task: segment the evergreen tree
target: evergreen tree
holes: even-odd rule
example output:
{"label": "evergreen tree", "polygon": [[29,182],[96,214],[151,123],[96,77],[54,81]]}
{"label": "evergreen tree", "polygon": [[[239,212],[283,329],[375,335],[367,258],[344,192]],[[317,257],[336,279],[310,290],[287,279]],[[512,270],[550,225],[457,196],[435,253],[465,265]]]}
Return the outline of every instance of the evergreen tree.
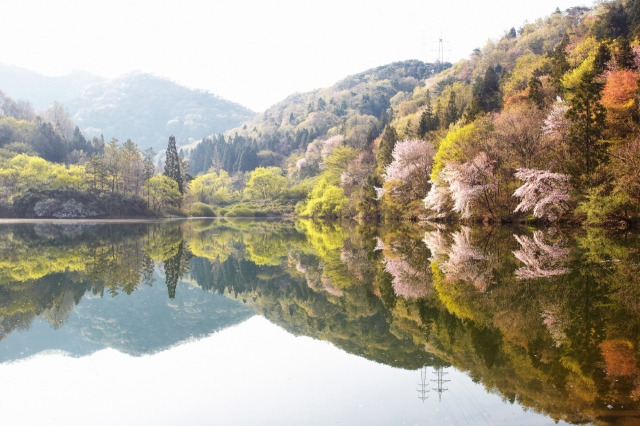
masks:
{"label": "evergreen tree", "polygon": [[607,146],[600,140],[605,124],[606,111],[600,102],[601,94],[601,83],[595,82],[593,74],[587,74],[582,79],[581,83],[572,91],[572,95],[569,100],[569,109],[566,116],[571,122],[569,141],[572,151],[570,162],[570,172],[576,179],[579,186],[592,186],[594,173],[599,164],[607,159]]}
{"label": "evergreen tree", "polygon": [[539,74],[538,70],[536,70],[530,80],[528,86],[529,90],[528,97],[529,101],[537,106],[541,109],[544,108],[544,95],[542,92],[542,83],[539,78]]}
{"label": "evergreen tree", "polygon": [[180,159],[177,150],[175,138],[173,135],[169,139],[168,145],[166,153],[166,159],[164,167],[164,175],[174,180],[178,185],[179,190],[182,195],[184,193],[182,172],[180,165]]}
{"label": "evergreen tree", "polygon": [[568,35],[566,33],[559,44],[555,47],[552,59],[551,72],[553,83],[558,93],[562,94],[564,90],[562,83],[562,78],[566,72],[570,69],[570,65],[567,60],[565,50],[568,45],[570,40]]}
{"label": "evergreen tree", "polygon": [[390,125],[387,125],[384,130],[381,138],[380,145],[378,151],[376,160],[379,168],[382,169],[391,163],[393,159],[392,154],[393,150],[398,139],[397,133],[394,127]]}
{"label": "evergreen tree", "polygon": [[511,38],[516,38],[517,36],[516,30],[513,26],[509,31],[508,33],[508,37]]}
{"label": "evergreen tree", "polygon": [[423,112],[420,117],[418,128],[418,137],[422,139],[423,138],[424,138],[428,130],[428,114],[426,110]]}
{"label": "evergreen tree", "polygon": [[635,54],[632,47],[627,38],[622,38],[620,41],[620,45],[618,50],[615,56],[616,63],[618,67],[622,69],[637,70],[637,66],[635,62]]}
{"label": "evergreen tree", "polygon": [[458,113],[456,102],[456,96],[455,92],[451,92],[445,111],[444,116],[443,124],[444,128],[449,128],[450,124],[454,124],[459,118]]}
{"label": "evergreen tree", "polygon": [[501,93],[498,84],[498,75],[493,67],[487,67],[478,96],[479,105],[485,112],[490,112],[499,110],[501,106]]}
{"label": "evergreen tree", "polygon": [[596,55],[594,63],[594,71],[596,75],[601,73],[607,70],[607,64],[612,58],[611,52],[608,46],[604,43],[600,43]]}

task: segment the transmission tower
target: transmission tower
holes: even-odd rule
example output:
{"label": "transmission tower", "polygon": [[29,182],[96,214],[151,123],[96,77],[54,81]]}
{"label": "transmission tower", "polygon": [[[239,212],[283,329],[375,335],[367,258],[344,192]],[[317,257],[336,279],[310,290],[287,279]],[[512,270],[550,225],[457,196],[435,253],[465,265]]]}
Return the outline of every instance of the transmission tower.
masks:
{"label": "transmission tower", "polygon": [[428,393],[430,392],[429,385],[429,380],[427,376],[428,374],[428,369],[426,365],[420,370],[421,376],[420,382],[418,385],[417,391],[419,395],[419,399],[424,403],[427,398],[429,397]]}
{"label": "transmission tower", "polygon": [[445,44],[450,42],[444,40],[442,33],[436,42],[438,44],[437,53],[436,63],[436,67],[435,71],[436,73],[441,71],[444,69],[445,57]]}
{"label": "transmission tower", "polygon": [[444,368],[441,361],[437,360],[436,363],[434,373],[437,386],[432,389],[438,392],[439,401],[441,402],[442,394],[449,389],[444,387],[445,383],[450,382],[450,380],[446,380],[445,377],[449,373],[444,371]]}

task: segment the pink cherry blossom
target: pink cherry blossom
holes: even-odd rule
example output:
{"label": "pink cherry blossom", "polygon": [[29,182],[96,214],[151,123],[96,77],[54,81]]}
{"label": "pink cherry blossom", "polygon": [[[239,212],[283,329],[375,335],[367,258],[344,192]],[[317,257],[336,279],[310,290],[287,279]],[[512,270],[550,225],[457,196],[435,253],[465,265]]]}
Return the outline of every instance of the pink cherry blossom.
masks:
{"label": "pink cherry blossom", "polygon": [[546,218],[549,220],[555,220],[568,209],[568,203],[570,202],[569,187],[570,176],[565,174],[553,173],[546,170],[528,169],[522,168],[516,170],[515,177],[526,182],[514,192],[513,196],[522,199],[520,203],[516,208],[514,212],[525,212],[533,210],[533,215],[537,218]]}

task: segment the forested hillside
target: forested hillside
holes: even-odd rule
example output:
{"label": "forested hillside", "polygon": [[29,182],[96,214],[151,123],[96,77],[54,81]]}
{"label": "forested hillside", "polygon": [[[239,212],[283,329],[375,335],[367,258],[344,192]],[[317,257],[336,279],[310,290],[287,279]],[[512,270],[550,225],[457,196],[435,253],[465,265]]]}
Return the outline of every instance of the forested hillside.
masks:
{"label": "forested hillside", "polygon": [[[96,106],[81,110],[74,117],[84,122],[109,116],[108,126],[144,129],[144,135],[127,146],[152,142],[158,148],[166,147],[167,134],[174,134],[163,179],[155,177],[155,196],[147,192],[147,206],[159,214],[178,211],[198,216],[259,216],[292,213],[305,217],[483,221],[488,222],[555,221],[624,227],[638,223],[640,215],[640,118],[638,81],[640,77],[640,0],[602,2],[596,8],[575,7],[508,31],[456,64],[428,64],[418,61],[397,62],[348,77],[329,88],[295,94],[234,129],[205,139],[195,147],[186,160],[180,153],[181,138],[191,132],[214,133],[200,118],[215,113],[215,104],[203,109],[183,100],[205,95],[194,91],[184,99],[180,89],[165,81],[163,94],[153,91],[160,83],[145,75],[131,75],[113,87],[106,83],[84,92],[87,99],[98,99]],[[87,142],[57,103],[38,118],[29,106],[5,97],[0,128],[0,144],[9,165],[17,154],[36,154],[48,160],[82,166],[94,182],[82,190],[138,192],[153,175],[147,156],[146,177],[141,181],[143,160],[139,149],[127,157],[117,141],[108,150],[131,159],[135,167],[109,166],[119,157],[106,155],[97,163],[89,163],[92,154],[98,155],[105,141],[96,137]],[[153,109],[154,105],[166,105],[168,119],[122,117],[121,111]],[[8,208],[17,211],[13,196],[25,189],[5,179]],[[174,116],[173,104],[194,113]],[[6,166],[16,174],[16,165]]]}
{"label": "forested hillside", "polygon": [[308,188],[307,200],[298,204],[297,213],[306,216],[457,219],[499,222],[529,220],[555,221],[564,220],[623,226],[636,222],[640,209],[640,154],[638,88],[640,1],[606,1],[594,8],[574,7],[507,31],[504,35],[473,51],[468,59],[441,70],[415,60],[393,64],[347,78],[330,88],[291,96],[237,129],[218,139],[204,141],[197,149],[190,168],[194,174],[223,169],[231,173],[248,171],[258,166],[277,166],[288,179],[286,186]]}
{"label": "forested hillside", "polygon": [[13,99],[30,101],[36,112],[43,111],[55,102],[60,102],[66,107],[71,118],[84,134],[90,137],[103,135],[107,141],[114,137],[121,140],[131,139],[144,149],[151,147],[158,151],[164,149],[169,135],[174,134],[180,146],[212,134],[223,132],[250,118],[255,114],[247,108],[204,91],[190,89],[163,78],[149,74],[133,73],[109,80],[87,73],[79,72],[59,77],[50,77],[26,70],[0,64],[0,89]]}

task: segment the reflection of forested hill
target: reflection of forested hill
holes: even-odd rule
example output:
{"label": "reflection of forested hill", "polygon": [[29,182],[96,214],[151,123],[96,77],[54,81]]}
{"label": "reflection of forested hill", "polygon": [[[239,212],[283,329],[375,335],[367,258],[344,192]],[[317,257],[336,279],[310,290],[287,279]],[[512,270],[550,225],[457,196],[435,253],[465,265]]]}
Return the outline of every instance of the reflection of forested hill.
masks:
{"label": "reflection of forested hill", "polygon": [[183,283],[179,283],[175,298],[171,300],[167,296],[167,288],[159,278],[158,283],[151,287],[143,286],[130,295],[120,295],[113,297],[106,295],[102,297],[90,296],[83,298],[81,302],[70,314],[65,325],[57,330],[41,320],[36,321],[27,332],[15,332],[0,342],[0,362],[4,362],[24,358],[43,351],[62,351],[72,356],[84,356],[101,349],[110,348],[135,356],[154,353],[187,340],[201,338],[212,333],[237,324],[253,316],[253,311],[241,304],[222,296],[207,293]]}
{"label": "reflection of forested hill", "polygon": [[[605,424],[612,415],[634,419],[640,396],[640,260],[640,236],[629,231],[612,237],[599,230],[530,230],[522,228],[490,228],[426,229],[413,225],[399,225],[392,228],[344,227],[334,223],[229,221],[223,220],[90,228],[0,228],[0,348],[13,348],[4,358],[15,359],[45,347],[41,343],[62,335],[57,348],[79,354],[107,346],[132,354],[152,352],[185,339],[196,337],[259,314],[291,333],[327,341],[350,353],[395,367],[413,369],[442,360],[469,375],[492,392],[555,419],[579,423]],[[55,332],[42,328],[41,318],[61,329]],[[33,340],[19,330],[28,328],[33,322]],[[181,284],[187,278],[198,286]],[[164,277],[153,271],[165,270]]]}

